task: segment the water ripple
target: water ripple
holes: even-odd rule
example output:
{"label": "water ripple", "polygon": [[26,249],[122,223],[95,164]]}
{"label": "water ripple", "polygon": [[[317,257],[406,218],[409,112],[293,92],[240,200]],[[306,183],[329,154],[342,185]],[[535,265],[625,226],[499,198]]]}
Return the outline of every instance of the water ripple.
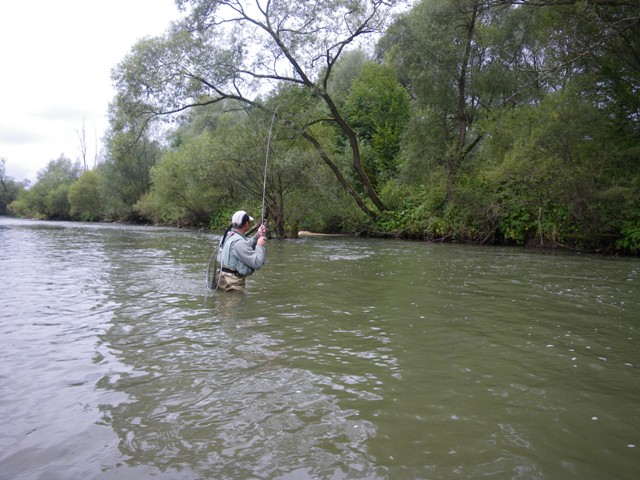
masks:
{"label": "water ripple", "polygon": [[639,368],[637,316],[640,308],[638,261],[532,253],[523,251],[342,238],[269,242],[267,267],[249,280],[246,295],[206,294],[203,271],[217,236],[172,229],[0,220],[0,343],[0,479],[85,478],[113,479],[274,478],[378,479],[397,478],[635,478],[637,471]]}

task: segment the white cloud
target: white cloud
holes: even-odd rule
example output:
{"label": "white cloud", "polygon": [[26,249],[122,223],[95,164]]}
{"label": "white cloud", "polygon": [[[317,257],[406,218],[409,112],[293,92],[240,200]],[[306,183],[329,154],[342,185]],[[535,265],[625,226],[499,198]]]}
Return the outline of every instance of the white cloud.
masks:
{"label": "white cloud", "polygon": [[115,93],[111,84],[111,71],[124,57],[139,38],[162,34],[180,15],[172,0],[34,0],[27,2],[0,2],[0,126],[0,157],[7,160],[7,173],[18,181],[27,178],[34,182],[38,170],[62,154],[75,160],[79,155],[78,133],[84,126],[90,159],[94,157],[96,148],[107,126],[107,108]]}

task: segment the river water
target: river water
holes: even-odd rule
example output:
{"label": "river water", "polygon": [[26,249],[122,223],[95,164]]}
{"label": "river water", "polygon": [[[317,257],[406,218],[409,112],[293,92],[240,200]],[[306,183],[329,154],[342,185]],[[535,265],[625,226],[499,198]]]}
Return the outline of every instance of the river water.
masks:
{"label": "river water", "polygon": [[207,292],[204,273],[217,235],[189,230],[0,219],[0,479],[480,479],[637,479],[640,471],[640,266],[638,260],[496,248],[330,237],[268,242],[268,265],[251,278],[245,295]]}

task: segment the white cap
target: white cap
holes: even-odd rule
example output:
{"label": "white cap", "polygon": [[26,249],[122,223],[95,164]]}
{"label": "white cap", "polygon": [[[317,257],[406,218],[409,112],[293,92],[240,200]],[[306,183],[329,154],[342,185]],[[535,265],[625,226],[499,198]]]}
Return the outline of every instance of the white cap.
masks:
{"label": "white cap", "polygon": [[242,210],[235,212],[232,217],[232,225],[238,227],[242,225],[248,220],[253,222],[254,220],[252,217],[247,214],[248,213]]}

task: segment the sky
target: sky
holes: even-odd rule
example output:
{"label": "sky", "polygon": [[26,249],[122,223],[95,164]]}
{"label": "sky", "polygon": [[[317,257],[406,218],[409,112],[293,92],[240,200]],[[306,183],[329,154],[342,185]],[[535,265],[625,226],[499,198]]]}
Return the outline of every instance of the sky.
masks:
{"label": "sky", "polygon": [[44,169],[49,161],[58,159],[62,155],[74,161],[81,158],[81,143],[79,137],[84,129],[88,166],[92,167],[108,124],[107,115],[108,105],[115,95],[111,80],[111,71],[130,51],[135,42],[144,37],[161,35],[180,14],[172,0],[35,0],[23,1],[1,0],[0,5],[0,158],[6,159],[6,174],[17,181],[28,180],[35,184],[38,171]]}

